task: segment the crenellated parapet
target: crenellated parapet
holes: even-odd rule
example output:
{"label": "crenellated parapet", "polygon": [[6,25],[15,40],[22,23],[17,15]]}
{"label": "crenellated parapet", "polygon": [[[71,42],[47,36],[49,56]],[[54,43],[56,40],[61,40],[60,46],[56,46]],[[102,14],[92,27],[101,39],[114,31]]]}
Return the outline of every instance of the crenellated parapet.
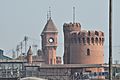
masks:
{"label": "crenellated parapet", "polygon": [[70,32],[70,40],[71,44],[81,44],[88,45],[86,44],[91,45],[103,45],[104,41],[104,33],[101,31],[89,31],[84,30],[80,31],[74,31]]}
{"label": "crenellated parapet", "polygon": [[69,23],[64,23],[63,28],[64,33],[66,31],[72,32],[70,31],[80,31],[81,29],[81,24],[79,23],[71,23],[67,24]]}
{"label": "crenellated parapet", "polygon": [[103,47],[104,41],[104,33],[101,31],[96,31],[86,30],[82,30],[81,27],[80,23],[68,23],[70,24],[65,23],[63,26],[64,38],[64,57],[63,57],[65,65],[66,64],[103,64],[104,62],[104,45]]}

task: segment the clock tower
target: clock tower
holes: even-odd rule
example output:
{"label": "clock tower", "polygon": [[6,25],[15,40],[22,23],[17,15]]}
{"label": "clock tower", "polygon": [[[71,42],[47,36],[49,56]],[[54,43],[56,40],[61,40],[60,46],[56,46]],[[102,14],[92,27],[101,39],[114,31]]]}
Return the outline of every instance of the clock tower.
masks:
{"label": "clock tower", "polygon": [[56,64],[56,53],[57,43],[58,45],[57,41],[58,35],[58,31],[56,27],[51,18],[51,16],[47,21],[47,22],[41,34],[42,42],[42,50],[44,54],[45,63],[48,64]]}

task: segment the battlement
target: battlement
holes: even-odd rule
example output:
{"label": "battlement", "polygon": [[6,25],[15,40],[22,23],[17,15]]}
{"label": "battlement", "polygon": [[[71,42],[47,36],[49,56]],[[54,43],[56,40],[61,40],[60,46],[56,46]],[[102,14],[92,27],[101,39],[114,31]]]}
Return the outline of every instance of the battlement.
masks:
{"label": "battlement", "polygon": [[74,31],[70,32],[70,40],[72,44],[77,44],[78,43],[85,44],[86,46],[86,44],[90,45],[91,44],[96,45],[94,44],[99,45],[103,45],[104,41],[104,33],[101,31],[89,31],[84,30],[80,31]]}
{"label": "battlement", "polygon": [[64,23],[63,28],[64,31],[80,31],[81,29],[81,24],[79,23]]}
{"label": "battlement", "polygon": [[[63,25],[64,39],[64,63],[67,64],[77,64],[75,63],[80,64],[100,64],[102,63],[103,65],[104,61],[103,59],[104,57],[104,50],[103,46],[104,42],[104,33],[101,31],[96,31],[98,30],[93,31],[89,30],[82,30],[81,28],[81,24],[79,23],[66,23]],[[94,69],[92,70],[91,68],[91,71],[94,71]],[[94,61],[95,60],[97,61]]]}
{"label": "battlement", "polygon": [[101,31],[91,31],[87,30],[89,31],[85,30],[81,30],[83,31],[71,31],[70,34],[72,36],[99,36],[104,37],[104,33]]}

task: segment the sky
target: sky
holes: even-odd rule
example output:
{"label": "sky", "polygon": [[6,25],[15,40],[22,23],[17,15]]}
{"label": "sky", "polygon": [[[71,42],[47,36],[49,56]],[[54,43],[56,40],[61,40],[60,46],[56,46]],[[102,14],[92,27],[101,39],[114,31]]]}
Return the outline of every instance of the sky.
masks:
{"label": "sky", "polygon": [[[108,36],[109,36],[108,31],[108,4],[109,0],[0,0],[0,49],[3,49],[5,55],[12,56],[12,49],[15,50],[17,45],[19,45],[22,40],[23,42],[24,36],[28,36],[28,46],[33,45],[38,45],[38,48],[36,49],[41,49],[41,39],[40,35],[47,21],[47,12],[49,11],[49,7],[51,7],[51,16],[54,22],[57,27],[59,32],[57,54],[58,55],[62,57],[63,57],[64,50],[63,45],[64,45],[63,26],[64,23],[68,23],[73,21],[73,13],[72,10],[74,5],[75,9],[75,22],[79,22],[82,26],[82,29],[89,30],[94,30],[103,31],[105,34],[104,53],[105,57],[104,56],[104,60],[107,64],[108,60]],[[113,62],[116,60],[120,61],[119,57],[120,55],[120,36],[119,38],[120,30],[119,32],[120,28],[120,11],[119,9],[120,5],[120,0],[113,0],[113,18],[112,16],[113,22],[112,26],[113,32]]]}

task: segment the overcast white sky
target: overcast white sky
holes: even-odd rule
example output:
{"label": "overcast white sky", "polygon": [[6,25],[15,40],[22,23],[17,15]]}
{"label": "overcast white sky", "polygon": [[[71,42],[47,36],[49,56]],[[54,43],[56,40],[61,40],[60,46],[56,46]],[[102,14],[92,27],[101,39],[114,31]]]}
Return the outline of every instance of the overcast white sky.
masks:
{"label": "overcast white sky", "polygon": [[[108,62],[108,1],[110,0],[0,0],[0,48],[4,50],[6,55],[11,55],[11,49],[16,49],[16,47],[23,39],[25,35],[31,38],[28,41],[29,45],[37,44],[39,46],[38,49],[41,48],[41,42],[40,34],[44,27],[46,23],[47,19],[46,14],[47,16],[47,12],[49,9],[49,5],[51,8],[52,14],[52,18],[57,27],[59,31],[59,45],[57,49],[57,55],[63,56],[63,31],[63,24],[67,22],[67,23],[72,22],[72,7],[75,6],[76,8],[76,22],[77,22],[81,23],[82,27],[82,29],[104,31],[105,35],[105,48],[104,46],[105,52],[105,62]],[[118,60],[120,61],[119,57],[120,55],[120,36],[119,38],[120,30],[119,32],[120,28],[120,8],[120,0],[113,0],[113,56],[114,60]]]}

